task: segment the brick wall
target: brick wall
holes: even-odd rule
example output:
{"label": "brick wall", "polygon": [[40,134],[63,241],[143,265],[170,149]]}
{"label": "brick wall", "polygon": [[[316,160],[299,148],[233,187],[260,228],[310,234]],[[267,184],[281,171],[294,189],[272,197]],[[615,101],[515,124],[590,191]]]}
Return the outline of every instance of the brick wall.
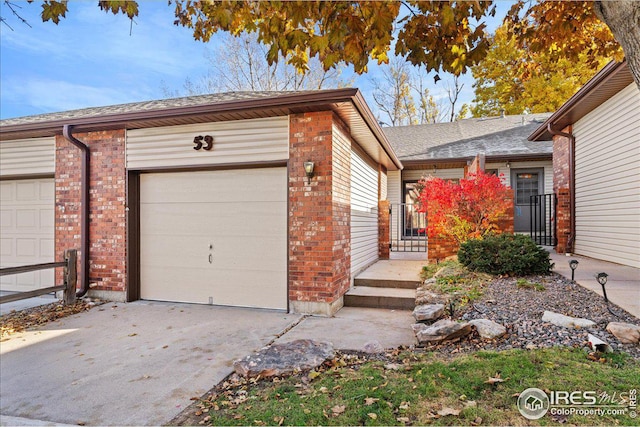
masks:
{"label": "brick wall", "polygon": [[[333,125],[344,127],[331,111],[290,115],[289,198],[290,202],[289,221],[289,298],[291,311],[331,315],[340,308],[341,296],[348,289],[350,282],[350,140],[346,138],[333,138]],[[315,162],[314,176],[308,184],[302,163],[308,160]]]}
{"label": "brick wall", "polygon": [[[562,136],[553,136],[553,188],[558,198],[558,202],[556,212],[556,230],[557,244],[555,249],[557,253],[564,253],[568,250],[567,246],[569,237],[571,232],[571,210],[570,191],[569,187],[570,183],[570,139]],[[571,126],[562,130],[566,133],[571,132]]]}
{"label": "brick wall", "polygon": [[[126,280],[126,229],[125,214],[126,180],[124,150],[125,130],[114,130],[73,135],[90,147],[90,246],[89,255],[90,267],[89,271],[91,290],[124,292]],[[81,188],[81,151],[59,135],[56,139],[56,178],[55,241],[56,259],[62,259],[64,250],[71,248],[80,248]]]}
{"label": "brick wall", "polygon": [[[570,173],[569,168],[569,156],[570,142],[569,138],[561,136],[553,136],[553,186],[554,192],[561,188],[568,188],[569,186]],[[570,128],[565,128],[564,132],[570,132]]]}

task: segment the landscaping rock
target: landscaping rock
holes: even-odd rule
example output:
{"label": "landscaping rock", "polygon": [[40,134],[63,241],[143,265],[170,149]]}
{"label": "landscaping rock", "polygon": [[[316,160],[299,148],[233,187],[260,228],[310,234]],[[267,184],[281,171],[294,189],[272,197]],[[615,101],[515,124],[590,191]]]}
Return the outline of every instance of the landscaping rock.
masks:
{"label": "landscaping rock", "polygon": [[428,304],[437,304],[442,303],[447,299],[443,295],[432,292],[424,288],[418,288],[416,291],[416,306]]}
{"label": "landscaping rock", "polygon": [[542,321],[551,323],[558,326],[569,328],[588,328],[592,327],[596,325],[596,323],[588,319],[580,318],[576,318],[567,316],[557,313],[549,311],[544,311],[542,318]]}
{"label": "landscaping rock", "polygon": [[471,331],[471,325],[468,323],[460,323],[452,321],[448,319],[441,319],[432,325],[420,324],[416,324],[412,326],[418,340],[419,344],[434,343],[451,340],[468,335]]}
{"label": "landscaping rock", "polygon": [[611,322],[607,324],[606,330],[615,336],[621,343],[626,344],[635,344],[640,343],[640,326],[628,323],[618,322]]}
{"label": "landscaping rock", "polygon": [[481,338],[488,339],[496,339],[501,337],[505,335],[507,331],[504,326],[496,322],[486,319],[475,319],[468,322],[475,327],[479,334]]}
{"label": "landscaping rock", "polygon": [[298,370],[309,370],[321,365],[324,361],[335,357],[335,352],[331,343],[325,342],[318,342],[310,340],[297,340],[288,343],[276,344],[264,348],[259,351],[240,360],[234,362],[234,369],[237,374],[246,377],[254,377],[259,375],[263,377],[276,376],[288,374],[292,373]]}
{"label": "landscaping rock", "polygon": [[370,341],[365,344],[363,349],[365,353],[373,354],[378,353],[384,353],[384,349],[379,341],[373,340],[375,341]]}
{"label": "landscaping rock", "polygon": [[414,319],[419,322],[431,321],[439,319],[443,315],[444,311],[444,304],[426,304],[424,305],[420,305],[415,308],[413,312]]}

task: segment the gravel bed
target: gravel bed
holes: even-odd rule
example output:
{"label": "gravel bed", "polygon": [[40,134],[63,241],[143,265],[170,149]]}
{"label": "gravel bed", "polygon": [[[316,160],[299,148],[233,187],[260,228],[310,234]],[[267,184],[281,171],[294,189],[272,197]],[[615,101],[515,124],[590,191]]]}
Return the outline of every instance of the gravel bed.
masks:
{"label": "gravel bed", "polygon": [[[640,320],[613,303],[609,303],[609,307],[618,317],[609,311],[603,297],[557,274],[553,273],[545,276],[530,276],[525,278],[530,282],[543,284],[545,290],[539,290],[521,288],[516,285],[517,278],[497,278],[485,287],[483,296],[472,305],[462,308],[455,314],[455,319],[466,321],[481,318],[490,319],[507,327],[507,336],[494,341],[487,341],[480,339],[476,332],[458,342],[447,343],[426,347],[446,354],[477,351],[482,349],[495,350],[545,348],[557,346],[566,346],[587,348],[587,335],[591,333],[609,344],[613,350],[627,353],[635,359],[640,359],[640,346],[620,343],[617,338],[605,330],[608,322],[622,322],[640,324]],[[551,311],[573,317],[588,318],[596,323],[595,327],[580,329],[559,327],[541,320],[544,310]]]}

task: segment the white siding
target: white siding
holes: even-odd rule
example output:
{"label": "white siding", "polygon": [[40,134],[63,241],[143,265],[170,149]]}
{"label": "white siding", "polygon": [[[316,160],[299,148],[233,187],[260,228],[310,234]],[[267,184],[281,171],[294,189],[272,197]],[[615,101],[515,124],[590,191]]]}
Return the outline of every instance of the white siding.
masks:
{"label": "white siding", "polygon": [[387,198],[391,204],[396,204],[400,203],[402,198],[401,181],[401,177],[402,171],[398,170],[399,171],[388,171],[387,184]]}
{"label": "white siding", "polygon": [[15,140],[4,141],[0,142],[0,176],[5,177],[30,175],[41,174],[54,174],[55,170],[55,137],[48,137],[46,138],[39,138]]}
{"label": "white siding", "polygon": [[380,179],[380,200],[387,200],[388,194],[388,177],[387,172],[380,171],[379,173]]}
{"label": "white siding", "polygon": [[378,259],[378,172],[365,158],[365,156],[353,147],[351,153],[351,269],[352,277]]}
{"label": "white siding", "polygon": [[[127,168],[137,169],[160,167],[191,166],[242,163],[261,161],[275,161],[288,159],[289,120],[286,116],[270,118],[163,127],[127,131],[126,156]],[[213,150],[194,150],[194,137],[208,135],[214,137]]]}
{"label": "white siding", "polygon": [[440,169],[436,169],[435,171],[431,168],[432,169],[416,170],[402,170],[402,181],[417,181],[425,177],[432,176],[444,179],[460,179],[464,177],[464,168]]}
{"label": "white siding", "polygon": [[576,230],[575,253],[640,268],[640,94],[634,82],[630,85],[574,124],[574,133],[576,140]]}

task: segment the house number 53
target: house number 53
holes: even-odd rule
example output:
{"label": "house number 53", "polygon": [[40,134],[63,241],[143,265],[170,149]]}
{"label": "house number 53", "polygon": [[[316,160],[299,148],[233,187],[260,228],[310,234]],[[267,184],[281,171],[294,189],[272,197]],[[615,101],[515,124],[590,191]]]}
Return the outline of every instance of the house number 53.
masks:
{"label": "house number 53", "polygon": [[203,149],[208,151],[212,149],[213,147],[213,137],[209,135],[204,135],[206,136],[198,136],[194,137],[194,150],[199,150]]}

